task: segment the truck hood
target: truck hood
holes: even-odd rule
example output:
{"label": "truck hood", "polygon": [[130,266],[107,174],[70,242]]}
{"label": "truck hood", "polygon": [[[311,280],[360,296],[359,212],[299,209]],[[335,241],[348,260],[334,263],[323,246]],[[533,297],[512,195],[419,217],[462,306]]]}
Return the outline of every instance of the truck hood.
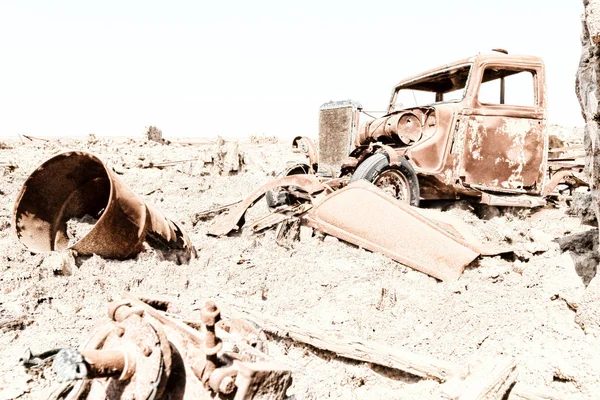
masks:
{"label": "truck hood", "polygon": [[436,106],[428,106],[424,107],[418,107],[395,111],[382,117],[363,123],[359,128],[356,140],[356,145],[359,146],[375,142],[398,145],[402,147],[410,146],[431,135],[435,130],[437,124],[436,111]]}

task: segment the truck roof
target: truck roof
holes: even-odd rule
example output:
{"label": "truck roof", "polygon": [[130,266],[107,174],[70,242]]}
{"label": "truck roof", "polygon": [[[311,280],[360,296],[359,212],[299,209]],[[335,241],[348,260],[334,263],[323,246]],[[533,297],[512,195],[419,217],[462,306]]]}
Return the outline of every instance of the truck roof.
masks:
{"label": "truck roof", "polygon": [[395,88],[409,84],[414,81],[416,81],[433,74],[446,70],[458,67],[462,65],[478,63],[486,61],[489,62],[497,62],[505,64],[507,63],[524,64],[535,66],[543,65],[543,61],[540,57],[528,55],[508,54],[500,52],[493,52],[491,53],[479,54],[431,69],[404,79],[399,82],[395,85]]}

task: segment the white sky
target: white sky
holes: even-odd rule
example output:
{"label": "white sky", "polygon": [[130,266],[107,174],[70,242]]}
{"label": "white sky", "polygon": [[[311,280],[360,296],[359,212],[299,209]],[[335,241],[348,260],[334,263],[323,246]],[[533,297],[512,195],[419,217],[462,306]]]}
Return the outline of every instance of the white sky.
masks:
{"label": "white sky", "polygon": [[385,110],[392,86],[404,77],[496,47],[504,48],[513,53],[539,55],[546,60],[550,122],[570,126],[584,125],[573,87],[580,54],[580,15],[583,10],[582,0],[507,0],[491,2],[479,0],[381,1],[215,1],[131,1],[0,0],[0,137],[22,133],[36,136],[109,135],[134,136],[142,134],[145,125],[157,125],[167,137],[223,135],[245,137],[251,134],[317,136],[318,106],[330,100],[354,99],[362,103],[366,110]]}

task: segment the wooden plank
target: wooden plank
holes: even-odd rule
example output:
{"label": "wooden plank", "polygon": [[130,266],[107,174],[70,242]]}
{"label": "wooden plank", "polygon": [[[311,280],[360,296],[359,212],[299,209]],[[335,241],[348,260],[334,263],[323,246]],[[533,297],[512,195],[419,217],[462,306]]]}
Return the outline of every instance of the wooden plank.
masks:
{"label": "wooden plank", "polygon": [[548,392],[550,391],[535,388],[531,388],[523,385],[518,382],[509,393],[508,400],[569,400],[569,397],[554,393]]}
{"label": "wooden plank", "polygon": [[321,331],[308,326],[302,326],[296,323],[289,322],[279,318],[250,310],[232,307],[223,309],[229,316],[237,318],[244,318],[258,324],[263,330],[282,337],[289,337],[299,342],[307,344],[320,349],[332,352],[342,357],[375,364],[404,371],[419,377],[434,379],[442,382],[458,374],[461,370],[460,366],[430,356],[417,354],[375,342],[361,339],[341,336]]}
{"label": "wooden plank", "polygon": [[568,146],[556,148],[552,148],[547,151],[550,153],[554,153],[571,151],[576,150],[584,150],[584,145],[575,145],[573,146]]}
{"label": "wooden plank", "polygon": [[469,373],[465,379],[458,377],[452,379],[440,386],[440,398],[450,400],[500,400],[504,399],[507,392],[516,380],[516,364],[513,358],[507,357],[500,357],[477,362],[475,365],[470,365],[469,369]]}

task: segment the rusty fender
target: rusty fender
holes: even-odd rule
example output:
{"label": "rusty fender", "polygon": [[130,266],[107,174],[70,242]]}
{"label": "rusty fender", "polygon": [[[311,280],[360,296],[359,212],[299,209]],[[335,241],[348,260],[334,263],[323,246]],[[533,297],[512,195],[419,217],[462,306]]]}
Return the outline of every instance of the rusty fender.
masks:
{"label": "rusty fender", "polygon": [[318,153],[316,147],[314,143],[310,138],[303,136],[298,136],[293,139],[292,144],[292,148],[297,151],[303,153],[308,157],[309,161],[309,166],[314,174],[318,170],[319,160]]}
{"label": "rusty fender", "polygon": [[223,218],[215,222],[208,231],[208,235],[215,236],[222,236],[226,235],[233,230],[238,229],[244,224],[244,217],[246,210],[256,203],[267,191],[282,187],[295,187],[309,194],[313,194],[324,190],[325,188],[316,176],[311,174],[302,174],[300,175],[291,175],[276,179],[271,181],[257,189],[253,192],[233,209]]}
{"label": "rusty fender", "polygon": [[[56,155],[45,162],[27,178],[16,200],[13,213],[13,227],[18,240],[29,250],[36,253],[67,249],[72,249],[83,255],[97,254],[103,257],[121,259],[131,257],[140,252],[144,241],[161,250],[175,252],[178,262],[186,262],[195,255],[195,250],[188,236],[179,225],[168,219],[155,207],[146,203],[118,178],[116,174],[97,157],[89,153],[72,151]],[[92,229],[76,243],[70,246],[67,234],[67,222],[72,218],[80,218],[86,215],[98,218]]]}
{"label": "rusty fender", "polygon": [[481,254],[475,246],[456,236],[427,219],[407,205],[392,198],[369,182],[362,180],[353,183],[344,188],[329,195],[316,204],[304,217],[308,224],[316,229],[368,250],[383,254],[405,265],[441,280],[457,280],[466,266]]}

